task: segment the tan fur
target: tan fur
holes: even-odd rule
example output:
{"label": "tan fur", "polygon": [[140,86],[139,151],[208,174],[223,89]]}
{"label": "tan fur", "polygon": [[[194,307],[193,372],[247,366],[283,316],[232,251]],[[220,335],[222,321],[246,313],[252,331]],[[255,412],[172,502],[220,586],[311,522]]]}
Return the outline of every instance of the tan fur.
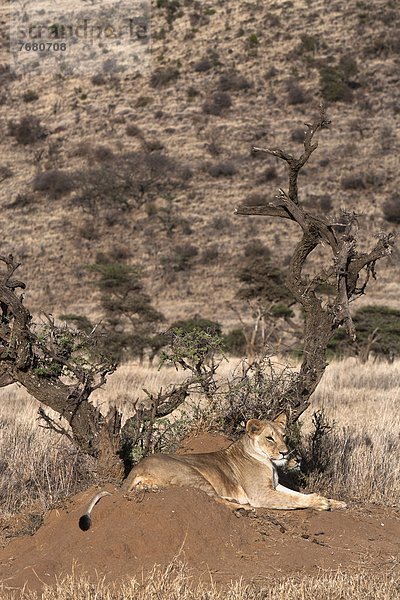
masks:
{"label": "tan fur", "polygon": [[174,486],[182,486],[193,487],[204,491],[218,501],[235,508],[239,507],[248,508],[294,509],[310,507],[319,510],[326,510],[346,507],[345,503],[325,498],[316,494],[304,494],[293,491],[280,485],[275,464],[283,465],[287,462],[288,452],[284,437],[287,417],[283,414],[273,421],[251,420],[247,422],[245,435],[226,449],[210,453],[186,455],[153,455],[145,458],[134,467],[121,488],[127,492],[140,489]]}
{"label": "tan fur", "polygon": [[[262,421],[254,419],[247,422],[244,436],[225,449],[210,453],[185,455],[169,455],[159,454],[146,457],[134,466],[121,488],[124,492],[172,486],[191,487],[202,490],[217,501],[232,508],[265,508],[285,510],[307,508],[325,510],[347,507],[344,502],[326,498],[316,494],[304,494],[289,489],[279,484],[276,465],[281,466],[286,465],[289,454],[285,439],[286,416],[282,414],[273,421]],[[109,492],[100,492],[92,500],[86,512],[80,519],[79,526],[84,530],[90,529],[91,523],[91,512],[98,499]]]}

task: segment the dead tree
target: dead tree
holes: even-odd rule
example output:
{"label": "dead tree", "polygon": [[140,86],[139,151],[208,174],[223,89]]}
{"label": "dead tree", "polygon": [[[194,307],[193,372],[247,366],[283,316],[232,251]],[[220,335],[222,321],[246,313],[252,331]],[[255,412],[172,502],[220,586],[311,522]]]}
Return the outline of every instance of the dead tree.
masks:
{"label": "dead tree", "polygon": [[[99,358],[93,343],[94,331],[88,337],[66,326],[57,326],[49,316],[44,328],[36,327],[17,289],[25,289],[25,283],[14,277],[19,264],[10,256],[0,256],[0,261],[5,267],[0,275],[0,387],[17,381],[34,397],[40,402],[39,416],[44,426],[66,436],[83,452],[96,459],[98,473],[113,477],[120,477],[129,460],[124,455],[128,441],[130,446],[135,445],[141,437],[145,439],[145,445],[149,446],[149,435],[156,419],[168,415],[185,401],[191,390],[199,384],[207,389],[213,379],[215,368],[205,368],[182,383],[149,398],[145,407],[133,402],[132,414],[121,428],[122,414],[113,406],[105,416],[90,400],[92,392],[105,384],[108,377],[117,366],[104,358]],[[58,414],[56,418],[44,410],[43,406],[51,409]]]}
{"label": "dead tree", "polygon": [[[368,253],[362,253],[357,251],[357,217],[355,213],[342,212],[339,222],[332,222],[320,216],[306,211],[302,205],[298,190],[298,174],[318,146],[316,139],[317,133],[331,125],[322,106],[319,117],[311,124],[307,123],[304,141],[304,150],[298,159],[281,149],[275,149],[252,147],[252,153],[264,153],[279,158],[287,163],[288,171],[288,190],[279,189],[279,194],[270,202],[255,206],[242,204],[235,211],[235,215],[253,215],[285,219],[295,222],[300,228],[301,238],[295,247],[289,265],[286,284],[298,303],[302,306],[305,315],[303,358],[297,379],[287,394],[286,399],[290,407],[292,420],[296,421],[308,406],[310,397],[316,388],[327,366],[326,357],[327,346],[335,330],[339,327],[344,327],[351,339],[355,340],[356,334],[349,307],[349,302],[364,294],[370,276],[375,277],[375,267],[376,261],[391,254],[394,243],[393,234],[379,234],[376,243]],[[311,254],[321,244],[331,250],[332,262],[329,266],[314,277],[307,276],[303,271]],[[318,293],[318,287],[325,282],[334,282],[336,293],[324,303]]]}

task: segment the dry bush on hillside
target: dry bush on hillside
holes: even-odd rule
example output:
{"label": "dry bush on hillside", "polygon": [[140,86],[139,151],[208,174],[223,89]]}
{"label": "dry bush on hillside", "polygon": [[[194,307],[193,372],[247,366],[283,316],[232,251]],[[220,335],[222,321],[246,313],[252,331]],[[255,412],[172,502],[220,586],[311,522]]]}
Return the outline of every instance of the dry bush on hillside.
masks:
{"label": "dry bush on hillside", "polygon": [[325,194],[319,198],[319,205],[323,213],[324,212],[329,212],[332,210],[333,206],[333,202],[331,196]]}
{"label": "dry bush on hillside", "polygon": [[342,188],[346,190],[358,190],[366,188],[366,184],[365,179],[362,175],[358,174],[352,174],[346,176],[342,178],[341,183]]}
{"label": "dry bush on hillside", "polygon": [[37,173],[33,181],[33,190],[35,191],[46,192],[50,198],[57,199],[73,190],[75,186],[74,174],[66,171],[55,169]]}
{"label": "dry bush on hillside", "polygon": [[212,219],[210,226],[213,230],[218,231],[222,231],[230,227],[232,223],[228,217],[221,216],[217,216]]}
{"label": "dry bush on hillside", "polygon": [[248,258],[252,258],[260,256],[266,258],[270,258],[271,252],[269,248],[258,238],[254,238],[251,242],[247,243],[244,249],[244,256]]}
{"label": "dry bush on hillside", "polygon": [[19,144],[26,145],[33,144],[40,140],[45,138],[47,134],[45,129],[42,125],[39,118],[33,115],[26,115],[18,121],[9,121],[8,126],[8,134],[13,137]]}
{"label": "dry bush on hillside", "polygon": [[238,296],[242,298],[256,298],[271,302],[282,302],[294,304],[294,297],[288,288],[285,282],[285,273],[271,261],[269,259],[267,249],[265,254],[258,254],[249,252],[240,262],[240,267],[237,273],[237,277],[242,284],[238,291]]}
{"label": "dry bush on hillside", "polygon": [[179,76],[179,69],[172,67],[161,67],[155,70],[152,74],[150,80],[150,84],[153,88],[157,88],[165,86],[174,82]]}
{"label": "dry bush on hillside", "polygon": [[225,92],[232,91],[242,91],[249,90],[253,84],[242,74],[235,70],[231,70],[225,72],[220,75],[219,82],[218,84],[220,89]]}
{"label": "dry bush on hillside", "polygon": [[327,102],[350,102],[353,97],[353,91],[349,84],[345,75],[341,69],[333,66],[328,65],[320,68],[319,75],[320,73],[320,88],[323,99]]}
{"label": "dry bush on hillside", "polygon": [[191,170],[160,151],[154,151],[146,147],[144,151],[133,152],[125,154],[108,156],[106,160],[99,166],[89,167],[76,174],[76,181],[79,186],[79,192],[74,201],[84,209],[94,213],[102,208],[109,208],[119,210],[127,210],[139,207],[149,202],[159,194],[165,195],[170,191],[186,185],[191,176]]}
{"label": "dry bush on hillside", "polygon": [[391,223],[400,224],[400,194],[396,193],[391,196],[391,197],[387,199],[383,205],[383,213],[384,217],[387,221]]}
{"label": "dry bush on hillside", "polygon": [[202,72],[206,72],[208,71],[214,66],[209,57],[204,57],[196,62],[194,66],[194,71],[198,72],[198,73]]}
{"label": "dry bush on hillside", "polygon": [[298,143],[303,143],[305,134],[304,128],[296,128],[291,134],[291,140]]}
{"label": "dry bush on hillside", "polygon": [[212,244],[203,249],[201,256],[201,258],[199,262],[202,264],[206,264],[206,265],[214,262],[218,259],[220,255],[220,251],[218,245],[216,244]]}
{"label": "dry bush on hillside", "polygon": [[10,66],[10,64],[6,63],[1,63],[0,66],[0,83],[3,88],[4,85],[4,87],[13,80],[16,76],[13,72]]}
{"label": "dry bush on hillside", "polygon": [[115,154],[112,148],[104,144],[94,144],[86,142],[79,142],[70,154],[75,157],[83,158],[90,164],[96,163],[100,163],[112,161],[115,159]]}
{"label": "dry bush on hillside", "polygon": [[[278,174],[276,168],[271,166],[272,167],[267,167],[262,173],[262,174],[258,176],[256,182],[258,185],[262,185],[263,183],[267,183],[271,181],[272,181],[278,177]],[[303,134],[303,140],[304,138],[304,132]]]}
{"label": "dry bush on hillside", "polygon": [[15,209],[25,209],[29,210],[33,209],[35,204],[35,200],[33,196],[29,194],[17,194],[14,200],[6,204],[4,208],[12,210]]}
{"label": "dry bush on hillside", "polygon": [[200,95],[200,94],[199,90],[195,87],[193,86],[189,86],[186,92],[187,94],[187,98],[189,102],[193,101],[193,99]]}
{"label": "dry bush on hillside", "polygon": [[210,176],[215,178],[222,177],[233,177],[236,173],[236,167],[233,162],[221,162],[208,166],[208,172]]}
{"label": "dry bush on hillside", "polygon": [[[365,48],[365,53],[367,56],[381,58],[386,58],[392,55],[396,55],[400,54],[400,43],[397,31],[389,30],[383,33],[379,33],[375,35]],[[391,23],[394,24],[395,20]]]}
{"label": "dry bush on hillside", "polygon": [[91,77],[91,83],[96,86],[101,86],[106,84],[106,79],[104,75],[100,73],[96,74]]}
{"label": "dry bush on hillside", "polygon": [[326,50],[327,46],[324,40],[317,36],[305,33],[300,35],[300,39],[301,41],[296,49],[296,53],[301,55],[309,53],[314,54],[320,53],[322,50]]}
{"label": "dry bush on hillside", "polygon": [[[308,99],[307,95],[303,87],[296,81],[291,80],[287,83],[287,87],[288,103],[291,105],[296,105],[306,103]],[[302,142],[304,138],[304,134],[303,133],[303,137]]]}
{"label": "dry bush on hillside", "polygon": [[187,271],[192,268],[194,259],[198,256],[199,252],[198,248],[194,245],[188,242],[183,244],[179,244],[174,247],[171,252],[165,255],[160,260],[166,274],[170,273],[170,271]]}
{"label": "dry bush on hillside", "polygon": [[33,102],[39,99],[39,97],[37,93],[35,91],[31,90],[27,90],[22,94],[22,98],[25,103],[28,103]]}
{"label": "dry bush on hillside", "polygon": [[224,91],[217,91],[209,97],[203,105],[202,109],[205,114],[209,114],[215,116],[219,116],[221,115],[232,106],[232,101],[231,97],[228,92]]}
{"label": "dry bush on hillside", "polygon": [[126,134],[130,137],[140,137],[142,134],[142,132],[140,128],[136,125],[132,124],[128,124],[126,127]]}
{"label": "dry bush on hillside", "polygon": [[13,176],[13,172],[11,168],[7,165],[0,165],[0,183],[5,180],[10,178]]}

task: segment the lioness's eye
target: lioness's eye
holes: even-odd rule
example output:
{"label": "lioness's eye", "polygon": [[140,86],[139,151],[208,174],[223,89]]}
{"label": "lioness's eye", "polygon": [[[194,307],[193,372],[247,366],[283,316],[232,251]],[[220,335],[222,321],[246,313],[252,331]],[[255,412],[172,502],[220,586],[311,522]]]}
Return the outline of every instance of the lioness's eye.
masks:
{"label": "lioness's eye", "polygon": [[268,436],[266,436],[266,439],[269,441],[274,442],[274,439],[272,437]]}

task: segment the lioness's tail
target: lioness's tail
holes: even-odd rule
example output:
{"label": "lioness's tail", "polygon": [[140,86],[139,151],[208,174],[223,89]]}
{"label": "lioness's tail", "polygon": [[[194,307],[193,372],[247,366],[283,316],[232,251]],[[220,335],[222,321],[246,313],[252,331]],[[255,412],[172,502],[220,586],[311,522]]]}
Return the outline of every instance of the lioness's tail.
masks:
{"label": "lioness's tail", "polygon": [[109,492],[104,490],[96,494],[92,499],[89,504],[85,513],[80,517],[79,522],[79,526],[81,530],[86,531],[90,528],[91,524],[91,513],[94,507],[101,498],[108,495],[110,496],[113,495]]}

